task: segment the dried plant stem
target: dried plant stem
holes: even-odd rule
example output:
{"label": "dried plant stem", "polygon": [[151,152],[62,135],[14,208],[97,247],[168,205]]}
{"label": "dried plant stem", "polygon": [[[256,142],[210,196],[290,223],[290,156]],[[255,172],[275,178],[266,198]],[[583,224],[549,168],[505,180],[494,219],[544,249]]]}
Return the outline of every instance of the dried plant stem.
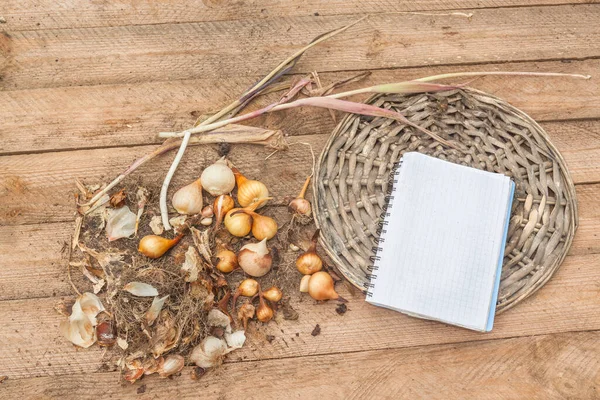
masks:
{"label": "dried plant stem", "polygon": [[[403,93],[407,94],[427,91],[425,86],[421,86],[421,83],[429,84],[427,82],[435,81],[449,78],[462,77],[480,77],[493,75],[516,76],[529,76],[552,77],[565,77],[585,79],[591,79],[590,75],[571,74],[561,73],[527,72],[493,71],[491,72],[464,72],[435,75],[397,83],[387,83],[345,92],[338,93],[326,96],[332,98],[343,98],[358,94],[367,93]],[[437,84],[431,84],[433,90]],[[457,87],[463,86],[459,84]]]}
{"label": "dried plant stem", "polygon": [[[69,282],[75,292],[80,296],[82,295],[82,294],[75,285],[72,280],[71,273],[71,262],[72,249],[70,245],[68,246],[67,261],[67,274]],[[70,241],[71,244],[73,241],[73,236],[71,236]]]}
{"label": "dried plant stem", "polygon": [[[266,87],[278,79],[285,73],[291,69],[302,55],[310,48],[344,31],[368,17],[368,15],[360,19],[343,27],[319,36],[310,43],[283,61],[261,80],[248,90],[238,99],[234,101],[214,115],[196,125],[197,126],[206,126],[219,119],[231,111],[233,116],[238,112]],[[160,199],[161,216],[165,230],[170,230],[171,226],[168,222],[168,212],[166,204],[166,197],[170,181],[186,149],[190,135],[186,133],[187,140],[183,140],[177,155],[172,164],[161,188]]]}
{"label": "dried plant stem", "polygon": [[[554,73],[518,72],[464,72],[460,73],[445,74],[422,78],[416,80],[385,84],[355,90],[322,97],[315,97],[282,104],[273,104],[256,111],[226,120],[190,129],[190,133],[198,133],[253,118],[262,114],[302,106],[311,106],[327,108],[351,113],[392,118],[411,126],[428,135],[440,143],[460,151],[463,150],[443,139],[436,134],[415,124],[408,120],[400,113],[361,103],[357,103],[341,100],[339,98],[361,93],[416,93],[440,91],[454,89],[463,85],[452,86],[429,83],[427,81],[453,77],[499,75],[569,77],[589,79],[588,75]],[[159,137],[180,137],[183,133],[161,132]]]}
{"label": "dried plant stem", "polygon": [[[428,135],[440,143],[448,147],[461,151],[458,147],[435,134],[408,120],[401,114],[397,112],[362,103],[358,103],[326,97],[313,97],[300,99],[292,102],[281,104],[272,104],[259,110],[252,112],[227,120],[220,121],[209,125],[195,127],[188,131],[192,133],[198,133],[224,126],[230,123],[234,123],[254,118],[262,114],[275,111],[303,106],[310,106],[326,108],[358,114],[374,116],[385,117],[397,120],[411,126],[420,131]],[[184,134],[181,132],[175,133],[163,132],[158,135],[164,137],[179,137]]]}
{"label": "dried plant stem", "polygon": [[[281,131],[232,124],[222,129],[212,131],[203,135],[192,137],[187,145],[211,144],[225,142],[230,143],[245,143],[261,145],[278,149],[284,149],[288,147]],[[168,139],[160,147],[138,159],[133,163],[107,186],[100,191],[87,203],[80,206],[91,206],[98,202],[101,198],[130,174],[138,168],[147,162],[158,156],[180,147],[181,140]],[[90,208],[88,212],[94,208]]]}
{"label": "dried plant stem", "polygon": [[168,187],[173,176],[182,158],[192,133],[185,131],[182,142],[174,160],[172,163],[164,180],[161,189],[159,203],[162,221],[164,227],[167,231],[172,229],[172,228],[169,222],[168,208],[167,205],[167,193]]}

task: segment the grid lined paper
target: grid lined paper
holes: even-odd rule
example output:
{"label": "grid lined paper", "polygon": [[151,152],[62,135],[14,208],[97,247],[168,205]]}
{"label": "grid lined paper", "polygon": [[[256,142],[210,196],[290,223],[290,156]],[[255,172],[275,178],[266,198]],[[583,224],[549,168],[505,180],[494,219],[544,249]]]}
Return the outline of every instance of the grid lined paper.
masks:
{"label": "grid lined paper", "polygon": [[488,322],[497,271],[503,245],[508,208],[511,203],[511,183],[509,177],[454,164],[418,153],[405,153],[393,192],[393,198],[387,219],[387,231],[384,244],[379,253],[377,277],[373,282],[372,294],[368,302],[424,318],[437,320],[471,329],[484,331]]}

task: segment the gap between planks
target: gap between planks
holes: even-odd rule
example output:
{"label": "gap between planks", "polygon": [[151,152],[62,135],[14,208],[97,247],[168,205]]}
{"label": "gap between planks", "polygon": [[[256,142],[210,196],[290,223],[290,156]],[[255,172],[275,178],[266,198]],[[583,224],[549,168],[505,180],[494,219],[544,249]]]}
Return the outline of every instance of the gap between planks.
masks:
{"label": "gap between planks", "polygon": [[[198,76],[226,78],[237,75],[261,75],[267,71],[266,59],[280,60],[321,33],[352,21],[347,15],[317,18],[309,17],[278,18],[261,21],[238,21],[150,26],[136,25],[92,29],[78,28],[70,30],[22,31],[0,35],[0,44],[6,54],[0,86],[4,89],[138,82],[174,79],[191,79]],[[379,14],[320,46],[315,47],[299,61],[297,71],[330,71],[406,67],[422,65],[455,65],[484,62],[554,59],[559,55],[561,59],[600,56],[590,43],[598,42],[600,35],[595,19],[599,6],[584,4],[512,9],[482,9],[469,20],[459,17],[439,17],[392,14]]]}
{"label": "gap between planks", "polygon": [[[256,77],[237,77],[223,81],[212,79],[82,87],[33,89],[10,92],[0,92],[0,120],[4,121],[0,128],[0,154],[30,154],[70,149],[120,147],[158,143],[157,132],[182,130],[190,126],[198,116],[211,114],[218,105],[225,104],[250,84]],[[593,119],[600,118],[600,87],[597,79],[585,80],[559,78],[490,76],[475,80],[472,86],[502,98],[525,111],[538,121]],[[282,129],[285,134],[295,136],[316,133],[329,134],[335,126],[327,110],[307,107],[267,114],[249,122],[254,125],[269,129]],[[466,71],[484,70],[577,72],[594,75],[600,68],[600,59],[568,64],[557,62],[496,64],[485,68],[477,65],[460,69]],[[345,86],[342,91],[371,85],[451,72],[452,68],[426,67],[400,71],[392,69],[375,71],[365,80]],[[276,101],[281,93],[274,93],[259,98],[248,107],[250,111]],[[353,73],[321,73],[321,80],[325,84],[352,76]],[[362,100],[367,96],[355,96],[354,100]],[[62,104],[59,110],[55,104]],[[19,135],[14,132],[26,132]]]}
{"label": "gap between planks", "polygon": [[176,396],[180,398],[196,398],[201,391],[203,398],[233,399],[250,398],[249,389],[261,399],[280,398],[284,395],[302,398],[329,398],[362,399],[366,397],[389,398],[410,398],[421,397],[445,399],[449,398],[488,398],[492,387],[494,395],[506,398],[526,397],[533,398],[590,398],[598,396],[597,380],[599,371],[600,333],[596,331],[554,334],[466,343],[398,349],[388,349],[287,359],[228,364],[210,371],[197,382],[189,379],[191,368],[185,368],[182,375],[172,380],[163,380],[151,376],[134,385],[118,383],[118,373],[101,372],[93,374],[93,379],[87,374],[8,380],[4,384],[5,392],[13,396],[94,399],[99,397],[138,398],[143,391],[148,396]]}
{"label": "gap between planks", "polygon": [[[72,221],[74,208],[75,179],[78,178],[89,184],[94,183],[108,182],[134,160],[150,151],[155,147],[150,145],[128,148],[100,149],[0,157],[0,225],[18,225]],[[273,151],[250,145],[232,146],[229,157],[248,176],[261,178],[276,198],[280,200],[287,196],[296,195],[310,171],[312,161],[308,147],[300,144],[292,146],[287,152],[280,152],[264,160]],[[591,122],[543,124],[550,134],[552,140],[565,158],[575,182],[581,184],[600,181],[600,119]],[[181,186],[200,173],[201,169],[219,158],[216,146],[192,146],[188,151],[174,179],[172,189]],[[138,183],[146,186],[152,191],[158,193],[158,187],[173,156],[169,154],[160,157],[143,166],[124,182],[123,186]],[[315,154],[319,154],[328,137],[327,133],[288,138],[294,142],[311,143]],[[271,174],[273,170],[279,171],[280,175]]]}
{"label": "gap between planks", "polygon": [[[535,3],[524,1],[460,1],[452,6],[449,2],[429,1],[389,2],[377,1],[371,2],[365,7],[361,0],[347,1],[304,1],[286,9],[286,1],[266,2],[253,2],[248,8],[244,2],[231,7],[226,4],[217,4],[214,8],[209,1],[199,6],[196,1],[180,1],[175,10],[169,9],[169,4],[159,2],[152,8],[152,1],[141,4],[136,4],[134,9],[122,9],[130,4],[104,4],[96,9],[96,3],[82,2],[63,10],[58,19],[52,13],[57,5],[53,2],[36,1],[34,6],[28,5],[27,1],[17,0],[12,4],[6,4],[2,16],[7,20],[6,29],[12,32],[28,30],[52,30],[82,28],[92,29],[110,26],[147,25],[156,25],[207,22],[220,22],[253,19],[264,19],[282,16],[342,16],[368,13],[373,15],[390,13],[459,12],[486,9],[506,9],[585,4],[595,4],[595,1],[583,0],[564,1],[558,0],[548,0]],[[84,24],[87,18],[94,20],[92,24]],[[36,15],[43,21],[33,22]],[[82,10],[85,6],[93,8],[90,10]],[[156,6],[166,8],[159,11]],[[28,17],[32,10],[34,16]],[[21,20],[26,17],[25,23]]]}
{"label": "gap between planks", "polygon": [[[309,298],[292,295],[292,306],[301,313],[299,321],[278,320],[268,325],[254,324],[248,332],[248,346],[232,354],[230,360],[256,360],[328,353],[333,346],[341,352],[373,349],[410,347],[418,345],[449,343],[563,332],[600,329],[600,304],[596,300],[600,294],[598,262],[600,254],[569,255],[553,278],[540,290],[513,309],[498,315],[493,332],[485,334],[411,317],[365,303],[362,294],[352,294],[342,285],[337,288],[342,296],[349,300],[347,313],[341,317],[335,312],[336,302],[317,304]],[[0,373],[14,377],[69,374],[97,370],[102,366],[101,349],[95,348],[77,352],[59,334],[58,325],[63,318],[52,309],[58,297],[53,298],[0,301]],[[32,289],[40,286],[39,282],[47,282],[44,286],[59,283],[48,277],[31,277]],[[315,337],[310,336],[315,324],[321,325],[321,334]],[[23,293],[29,286],[21,282],[18,286]],[[265,344],[266,335],[274,336],[272,343]],[[28,250],[35,255],[35,248]],[[40,274],[45,269],[40,265]],[[70,293],[68,288],[62,292]]]}

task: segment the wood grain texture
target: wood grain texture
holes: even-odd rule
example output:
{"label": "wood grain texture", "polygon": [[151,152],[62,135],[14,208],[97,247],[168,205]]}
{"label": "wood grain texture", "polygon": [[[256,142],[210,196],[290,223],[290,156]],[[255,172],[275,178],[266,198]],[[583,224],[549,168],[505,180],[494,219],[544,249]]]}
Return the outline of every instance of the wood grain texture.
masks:
{"label": "wood grain texture", "polygon": [[2,394],[8,398],[22,397],[39,399],[62,398],[93,399],[111,397],[122,399],[137,398],[168,398],[239,399],[323,398],[330,399],[362,399],[369,398],[388,399],[411,398],[446,399],[450,398],[473,399],[519,398],[538,399],[586,399],[600,397],[600,332],[554,334],[451,345],[419,347],[407,349],[383,350],[267,361],[227,364],[221,368],[210,371],[197,382],[189,378],[190,368],[183,369],[182,375],[172,380],[151,376],[133,385],[118,382],[118,373],[81,374],[5,381]]}
{"label": "wood grain texture", "polygon": [[[324,17],[285,17],[262,20],[227,21],[30,31],[4,32],[0,37],[0,89],[9,90],[32,88],[190,79],[264,75],[277,63],[320,34],[356,20],[356,15]],[[544,7],[485,9],[478,11],[472,18],[397,14],[381,14],[373,16],[340,35],[312,49],[297,65],[297,71],[331,71],[411,67],[418,66],[558,59],[587,58],[600,56],[600,49],[589,44],[600,41],[600,26],[596,23],[600,5],[565,5]]]}
{"label": "wood grain texture", "polygon": [[[71,295],[72,291],[66,278],[66,246],[73,232],[73,222],[54,223],[13,226],[0,226],[0,300],[10,300]],[[600,244],[598,233],[600,229],[600,184],[580,185],[576,186],[579,205],[580,225],[569,252],[570,255],[583,255],[600,253]],[[286,207],[271,207],[269,214],[275,217],[281,225],[289,219]],[[78,286],[90,290],[89,284],[85,283],[79,272],[74,270],[73,277]],[[150,218],[146,215],[142,221],[142,225],[147,224]],[[41,286],[38,282],[45,282]]]}
{"label": "wood grain texture", "polygon": [[[136,159],[151,151],[155,146],[137,146],[106,149],[84,150],[0,157],[0,225],[14,225],[69,221],[73,218],[74,207],[75,179],[79,178],[88,183],[109,182]],[[311,168],[310,150],[306,145],[291,145],[290,150],[278,153],[265,160],[272,150],[260,146],[246,145],[233,146],[229,157],[243,172],[252,177],[260,177],[269,188],[271,193],[279,200],[285,196],[295,195]],[[563,151],[575,183],[600,182],[600,167],[597,162],[589,162],[600,157],[600,137],[598,120],[580,125],[576,123],[553,123],[549,125],[551,138],[564,136],[558,150]],[[203,169],[219,158],[216,146],[194,146],[189,149],[176,174],[170,188],[174,189],[198,177]],[[128,178],[125,184],[139,181],[153,190],[157,194],[166,170],[174,157],[174,153],[168,153],[146,164]],[[297,141],[310,144],[316,154],[320,153],[328,135],[307,135],[298,139],[290,138],[292,144]],[[278,174],[268,173],[275,170]]]}
{"label": "wood grain texture", "polygon": [[[326,1],[310,0],[301,2],[286,0],[262,0],[240,1],[207,0],[202,2],[191,0],[150,0],[130,2],[124,1],[111,1],[63,0],[59,4],[51,0],[4,0],[2,16],[6,19],[6,29],[13,31],[84,27],[173,23],[245,19],[263,19],[282,16],[316,16],[417,11],[439,11],[455,9],[469,9],[564,4],[562,0],[538,0],[534,1],[518,0],[470,0],[466,1],[454,0],[420,0],[404,2],[345,0]],[[572,0],[568,3],[594,3],[594,0]]]}
{"label": "wood grain texture", "polygon": [[[132,84],[36,89],[0,92],[0,145],[0,154],[85,148],[125,146],[160,143],[156,132],[178,130],[189,127],[199,115],[208,114],[232,100],[254,82],[259,76],[235,77],[227,79],[203,79]],[[472,82],[472,86],[500,97],[523,110],[539,121],[590,118],[600,118],[600,88],[598,79],[585,80],[561,78],[499,77],[489,76]],[[281,129],[288,135],[319,134],[331,134],[335,124],[325,109],[305,108],[279,112],[253,120],[251,124],[263,127]],[[573,72],[594,75],[600,70],[600,59],[568,62],[537,62],[460,66],[460,71],[481,71],[485,70]],[[388,82],[394,82],[455,71],[457,67],[427,67],[396,70],[374,70],[368,79],[345,86],[342,91]],[[577,131],[577,135],[598,135],[594,124],[584,124],[581,128],[569,125],[555,128],[562,130]],[[320,80],[325,84],[349,77],[356,72],[320,73]],[[277,99],[279,93],[257,99],[248,110],[265,105]],[[563,137],[553,133],[554,126],[544,125],[553,137]],[[587,132],[588,126],[595,133]],[[354,97],[359,101],[365,97]]]}
{"label": "wood grain texture", "polygon": [[[599,254],[581,256],[568,256],[556,275],[538,292],[515,308],[497,316],[493,332],[485,334],[411,317],[365,303],[363,294],[350,294],[343,285],[337,285],[341,295],[349,300],[347,313],[342,316],[336,314],[336,302],[320,304],[297,292],[291,293],[291,303],[301,316],[297,321],[282,320],[280,315],[274,322],[264,325],[252,323],[247,333],[249,339],[246,345],[230,357],[228,361],[256,360],[306,356],[450,343],[574,331],[600,330],[600,284]],[[102,351],[98,346],[85,350],[77,350],[60,335],[58,325],[65,317],[58,315],[52,308],[61,297],[0,301],[0,374],[13,378],[91,372],[103,369]],[[317,323],[321,326],[321,333],[314,337],[310,334]],[[271,344],[266,341],[266,335],[275,336]],[[35,281],[38,286],[44,286],[48,280]]]}

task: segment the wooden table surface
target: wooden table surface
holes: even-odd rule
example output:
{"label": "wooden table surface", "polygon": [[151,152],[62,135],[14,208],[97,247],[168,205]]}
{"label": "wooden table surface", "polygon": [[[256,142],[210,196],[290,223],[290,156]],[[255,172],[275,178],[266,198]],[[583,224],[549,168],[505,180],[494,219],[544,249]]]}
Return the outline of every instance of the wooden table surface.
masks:
{"label": "wooden table surface", "polygon": [[[213,399],[276,398],[476,398],[600,398],[600,38],[600,5],[594,1],[536,0],[464,0],[366,1],[204,0],[93,0],[2,0],[0,8],[0,373],[8,377],[0,386],[0,398],[208,398]],[[502,97],[540,121],[566,159],[578,191],[580,226],[566,261],[549,283],[533,296],[497,318],[493,333],[483,334],[412,318],[365,304],[361,295],[342,294],[350,298],[348,313],[339,317],[333,304],[303,303],[300,320],[268,324],[266,331],[276,336],[272,343],[254,342],[233,354],[222,367],[193,382],[186,373],[173,380],[149,377],[134,385],[119,385],[118,373],[106,369],[100,348],[75,351],[57,332],[62,317],[52,309],[57,301],[73,295],[66,277],[66,244],[73,230],[75,179],[104,183],[159,143],[156,132],[186,128],[200,115],[215,111],[315,36],[368,14],[372,17],[309,51],[293,70],[300,75],[316,70],[326,84],[368,69],[373,74],[355,87],[453,71],[544,71],[592,74],[592,80],[489,77],[472,82],[472,86]],[[265,160],[268,149],[236,145],[230,156],[249,175],[261,176],[276,197],[292,194],[300,187],[311,162],[303,145]],[[318,152],[335,125],[327,110],[304,109],[277,113],[252,121],[253,125],[281,129],[295,141],[310,143]],[[216,148],[190,148],[173,186],[217,156]],[[135,176],[161,181],[173,154],[146,165]],[[310,336],[316,323],[321,326],[321,335]],[[264,105],[274,97],[260,98],[256,105]],[[474,13],[469,19],[450,12]]]}

